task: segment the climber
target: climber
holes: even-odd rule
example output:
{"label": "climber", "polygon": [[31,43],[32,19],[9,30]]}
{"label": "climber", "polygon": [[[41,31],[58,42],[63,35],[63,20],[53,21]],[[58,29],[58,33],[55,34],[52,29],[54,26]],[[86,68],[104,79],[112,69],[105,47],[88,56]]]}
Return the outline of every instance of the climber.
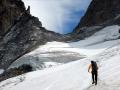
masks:
{"label": "climber", "polygon": [[92,84],[96,83],[94,84],[97,85],[97,81],[98,71],[98,67],[96,62],[95,61],[91,61],[91,65],[90,63],[88,70],[89,73],[91,69],[92,79],[93,81]]}

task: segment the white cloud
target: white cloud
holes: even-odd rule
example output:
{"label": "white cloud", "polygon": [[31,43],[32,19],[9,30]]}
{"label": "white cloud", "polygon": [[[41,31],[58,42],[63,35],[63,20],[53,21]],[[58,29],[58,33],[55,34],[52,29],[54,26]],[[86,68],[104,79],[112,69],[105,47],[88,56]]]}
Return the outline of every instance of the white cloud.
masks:
{"label": "white cloud", "polygon": [[26,8],[29,4],[31,7],[31,11],[32,15],[33,15],[39,18],[40,21],[42,22],[43,26],[49,30],[51,30],[62,33],[64,32],[63,25],[64,27],[64,22],[71,20],[73,19],[71,18],[72,16],[73,11],[87,10],[86,9],[88,5],[88,3],[92,0],[22,0],[25,2]]}

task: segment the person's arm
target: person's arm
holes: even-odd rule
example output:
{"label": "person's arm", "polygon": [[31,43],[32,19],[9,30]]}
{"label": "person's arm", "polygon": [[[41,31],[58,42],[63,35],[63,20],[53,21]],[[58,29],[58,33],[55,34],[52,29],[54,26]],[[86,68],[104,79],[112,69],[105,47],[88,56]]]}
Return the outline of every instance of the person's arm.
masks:
{"label": "person's arm", "polygon": [[88,68],[88,72],[89,72],[91,68],[91,63]]}

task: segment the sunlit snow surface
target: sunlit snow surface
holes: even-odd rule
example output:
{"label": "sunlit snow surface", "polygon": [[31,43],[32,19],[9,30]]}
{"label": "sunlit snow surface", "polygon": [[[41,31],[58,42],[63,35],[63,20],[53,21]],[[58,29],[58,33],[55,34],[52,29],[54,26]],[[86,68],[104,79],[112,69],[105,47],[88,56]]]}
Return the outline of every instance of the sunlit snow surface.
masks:
{"label": "sunlit snow surface", "polygon": [[[78,42],[68,43],[54,42],[50,42],[45,45],[41,46],[37,49],[23,56],[21,60],[27,57],[31,56],[35,56],[39,57],[38,61],[41,60],[41,57],[49,57],[53,58],[49,61],[47,58],[45,62],[46,63],[53,63],[51,64],[56,63],[56,64],[57,66],[49,68],[47,68],[43,70],[39,70],[32,72],[13,78],[7,80],[0,83],[0,90],[120,90],[120,76],[119,78],[120,72],[120,41],[118,38],[120,35],[118,31],[120,27],[116,25],[115,26],[111,26],[107,27],[96,33],[90,37]],[[99,68],[98,85],[96,86],[92,86],[91,83],[91,74],[87,72],[88,66],[91,60],[93,60],[97,61]],[[71,62],[63,64],[64,60],[61,60],[71,56],[72,59],[72,54],[74,59],[74,55],[82,56],[86,57],[84,59],[76,60],[73,61],[71,58],[70,60],[74,62]],[[19,60],[15,63],[24,63]],[[59,59],[55,61],[59,55],[60,55]],[[30,62],[29,58],[26,62]],[[35,62],[31,61],[31,64]],[[62,63],[62,65],[57,65],[58,64],[59,64]],[[11,67],[15,66],[13,64]],[[64,56],[69,55],[66,57]],[[40,54],[43,53],[45,54]],[[36,62],[35,65],[37,64]]]}

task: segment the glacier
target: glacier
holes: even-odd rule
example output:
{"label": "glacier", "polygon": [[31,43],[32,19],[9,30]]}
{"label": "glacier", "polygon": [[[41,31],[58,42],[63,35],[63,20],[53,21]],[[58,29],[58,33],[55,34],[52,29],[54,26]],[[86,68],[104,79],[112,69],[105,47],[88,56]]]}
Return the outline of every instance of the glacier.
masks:
{"label": "glacier", "polygon": [[[27,63],[33,66],[36,71],[35,71],[28,73],[12,78],[11,78],[0,83],[0,90],[120,90],[120,76],[119,78],[120,72],[120,43],[120,34],[119,32],[120,26],[116,25],[112,25],[114,26],[108,26],[97,32],[93,35],[77,42],[63,43],[65,42],[49,42],[45,45],[41,46],[35,50],[25,55],[12,64],[9,68],[16,67],[24,63]],[[98,74],[98,85],[96,86],[92,85],[91,82],[91,73],[88,72],[88,64],[89,66],[91,60],[97,61],[99,69]],[[42,64],[45,67],[41,67]]]}

